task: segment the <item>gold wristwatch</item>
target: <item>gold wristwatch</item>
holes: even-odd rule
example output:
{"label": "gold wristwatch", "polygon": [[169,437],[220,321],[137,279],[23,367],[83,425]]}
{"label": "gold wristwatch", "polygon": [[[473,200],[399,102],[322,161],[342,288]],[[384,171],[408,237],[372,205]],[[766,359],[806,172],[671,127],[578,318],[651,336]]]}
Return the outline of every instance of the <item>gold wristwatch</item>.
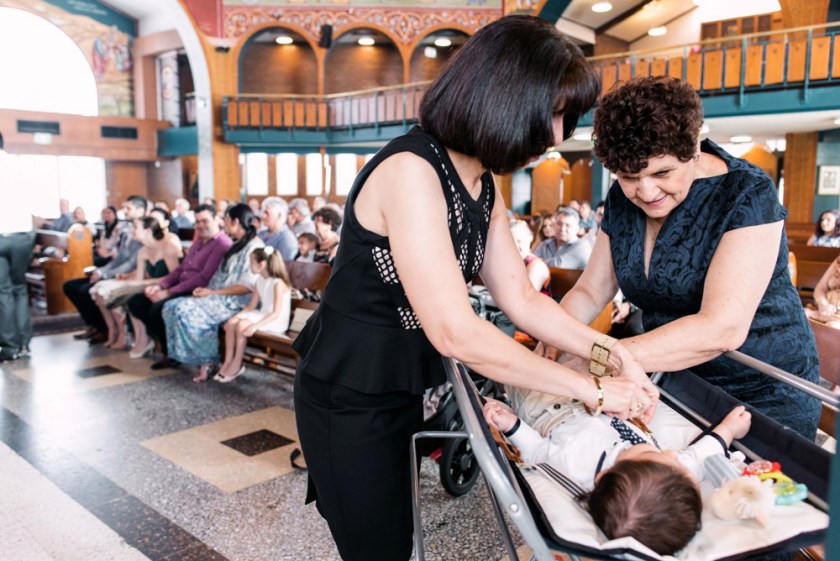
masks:
{"label": "gold wristwatch", "polygon": [[607,375],[610,369],[608,362],[611,350],[617,340],[607,335],[603,335],[594,342],[591,351],[589,370],[590,374],[600,377]]}

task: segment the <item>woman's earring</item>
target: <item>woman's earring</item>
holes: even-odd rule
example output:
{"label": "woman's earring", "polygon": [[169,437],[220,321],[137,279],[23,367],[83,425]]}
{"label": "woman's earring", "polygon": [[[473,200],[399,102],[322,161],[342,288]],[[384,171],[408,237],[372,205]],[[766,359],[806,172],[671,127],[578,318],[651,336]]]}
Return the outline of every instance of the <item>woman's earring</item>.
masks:
{"label": "woman's earring", "polygon": [[700,153],[696,153],[694,156],[694,160],[697,161],[699,161],[700,157]]}

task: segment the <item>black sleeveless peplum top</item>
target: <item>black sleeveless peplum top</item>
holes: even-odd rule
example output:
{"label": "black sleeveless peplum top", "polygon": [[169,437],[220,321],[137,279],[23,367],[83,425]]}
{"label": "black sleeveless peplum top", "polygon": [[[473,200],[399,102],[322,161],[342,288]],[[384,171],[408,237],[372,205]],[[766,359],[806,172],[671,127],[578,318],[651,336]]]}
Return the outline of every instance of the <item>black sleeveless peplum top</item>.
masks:
{"label": "black sleeveless peplum top", "polygon": [[[330,278],[319,306],[292,345],[301,357],[298,372],[369,394],[400,392],[422,394],[425,389],[446,382],[441,358],[426,336],[406,297],[391,256],[389,239],[362,228],[355,216],[354,203],[371,172],[386,158],[399,152],[410,152],[426,160],[437,172],[447,204],[449,229],[454,251],[465,282],[471,281],[481,268],[495,191],[492,175],[486,171],[482,176],[482,189],[477,201],[472,198],[462,183],[444,146],[436,138],[415,126],[409,133],[392,141],[373,157],[360,171],[348,196],[340,242]],[[392,186],[396,196],[411,196],[411,178],[405,178]]]}

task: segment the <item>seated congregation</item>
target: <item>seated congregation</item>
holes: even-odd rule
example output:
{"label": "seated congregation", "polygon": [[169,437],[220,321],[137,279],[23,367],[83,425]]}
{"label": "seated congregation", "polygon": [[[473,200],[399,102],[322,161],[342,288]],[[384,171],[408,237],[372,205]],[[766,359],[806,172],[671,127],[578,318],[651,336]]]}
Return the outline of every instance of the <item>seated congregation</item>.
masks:
{"label": "seated congregation", "polygon": [[[265,351],[256,362],[266,366],[290,363],[273,359],[278,353],[290,359],[293,368],[295,355],[291,348],[295,333],[288,333],[294,310],[301,309],[301,317],[312,311],[329,275],[330,263],[337,247],[341,215],[339,208],[322,208],[311,215],[305,200],[294,200],[294,220],[288,203],[280,197],[266,197],[261,204],[230,204],[221,215],[212,204],[200,204],[190,212],[187,201],[176,202],[179,213],[174,219],[160,204],[150,209],[145,197],[129,196],[122,207],[123,221],[112,206],[103,210],[103,228],[96,240],[109,239],[107,252],[103,251],[104,242],[93,245],[93,254],[102,265],[88,268],[87,274],[64,281],[63,290],[88,327],[74,338],[118,350],[126,350],[132,360],[156,355],[152,370],[173,368],[183,364],[197,367],[192,380],[230,382],[245,372],[242,361],[251,359],[250,339]],[[172,233],[170,226],[180,222],[191,237],[187,240]],[[299,235],[293,233],[298,222],[304,224]],[[316,301],[301,306],[302,297]]]}

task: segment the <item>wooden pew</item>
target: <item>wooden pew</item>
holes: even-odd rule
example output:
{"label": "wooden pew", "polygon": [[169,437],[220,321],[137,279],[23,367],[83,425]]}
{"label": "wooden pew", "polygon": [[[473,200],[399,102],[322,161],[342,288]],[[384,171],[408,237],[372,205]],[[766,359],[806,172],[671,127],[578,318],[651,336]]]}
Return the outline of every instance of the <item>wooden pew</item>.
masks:
{"label": "wooden pew", "polygon": [[[257,331],[248,341],[248,346],[243,356],[243,361],[287,374],[293,374],[299,358],[292,345],[296,337],[310,315],[317,309],[318,303],[293,297],[290,328],[285,335],[279,335]],[[284,260],[293,288],[311,293],[324,290],[331,271],[331,266],[321,263],[308,263]]]}
{"label": "wooden pew", "polygon": [[38,265],[31,268],[26,274],[26,278],[31,300],[45,299],[47,312],[49,315],[75,311],[75,307],[65,296],[62,288],[65,281],[84,276],[84,269],[93,265],[92,236],[89,228],[75,223],[67,233],[44,230],[36,230],[36,244],[42,247],[53,247],[60,251],[61,257],[43,257],[38,260]]}
{"label": "wooden pew", "polygon": [[825,272],[834,260],[840,253],[840,248],[833,248],[809,246],[804,244],[789,242],[789,250],[795,255],[796,271],[796,277],[795,285],[804,304],[812,302],[814,289]]}
{"label": "wooden pew", "polygon": [[292,287],[302,290],[304,289],[321,291],[326,285],[331,272],[331,267],[323,263],[310,263],[295,261],[283,260],[290,278]]}
{"label": "wooden pew", "polygon": [[[583,270],[560,269],[562,268],[549,267],[552,297],[559,301],[576,283],[582,274]],[[613,307],[612,303],[608,303],[595,319],[589,324],[592,328],[602,333],[608,333],[611,328],[611,322]]]}
{"label": "wooden pew", "polygon": [[[836,392],[840,384],[840,331],[815,320],[809,320],[810,324],[815,336],[818,352],[820,377],[831,383],[832,387]],[[820,429],[835,438],[836,415],[837,411],[831,407],[823,405],[819,425]]]}

